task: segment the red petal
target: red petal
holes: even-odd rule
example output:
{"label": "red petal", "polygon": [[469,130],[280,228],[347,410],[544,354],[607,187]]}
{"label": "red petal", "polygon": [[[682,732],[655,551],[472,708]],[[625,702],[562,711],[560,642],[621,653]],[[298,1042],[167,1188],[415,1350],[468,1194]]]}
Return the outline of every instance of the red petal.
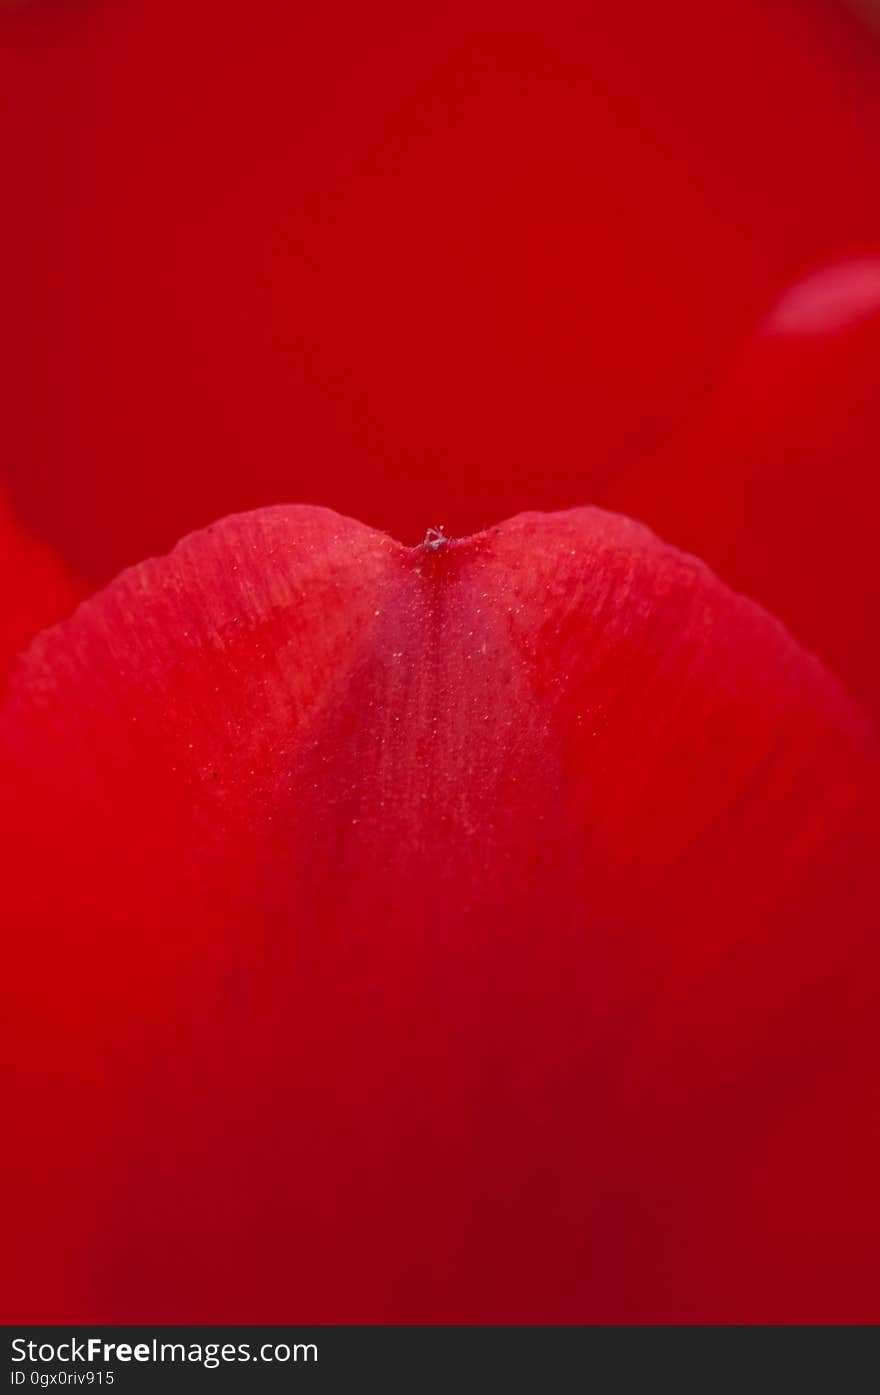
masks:
{"label": "red petal", "polygon": [[85,573],[101,581],[227,511],[296,499],[333,505],[415,542],[433,522],[467,533],[525,507],[559,507],[601,499],[621,456],[678,417],[767,297],[809,263],[879,232],[880,87],[876,48],[834,0],[706,4],[706,0],[521,6],[497,3],[245,4],[235,0],[146,0],[5,7],[0,79],[10,138],[4,157],[4,437],[7,461],[31,520]]}
{"label": "red petal", "polygon": [[324,510],[282,508],[228,520],[125,575],[33,646],[4,713],[16,1008],[10,1036],[18,1073],[13,1193],[27,1239],[10,1273],[9,1315],[71,1320],[853,1319],[877,1316],[877,1117],[866,1088],[876,1067],[875,742],[832,678],[772,619],[631,521],[593,511],[523,516],[482,536],[410,550]]}
{"label": "red petal", "polygon": [[880,572],[876,564],[880,513],[880,257],[865,257],[830,266],[795,286],[774,309],[732,373],[707,402],[699,417],[659,456],[651,460],[613,493],[618,505],[634,512],[674,543],[697,552],[731,584],[756,598],[779,615],[846,680],[854,694],[875,714],[880,714],[880,655],[870,640],[880,608]]}

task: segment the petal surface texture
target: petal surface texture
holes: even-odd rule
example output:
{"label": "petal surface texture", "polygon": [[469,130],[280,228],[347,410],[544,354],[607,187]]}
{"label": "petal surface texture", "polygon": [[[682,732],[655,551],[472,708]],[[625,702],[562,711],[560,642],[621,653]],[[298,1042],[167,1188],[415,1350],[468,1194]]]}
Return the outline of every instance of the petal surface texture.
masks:
{"label": "petal surface texture", "polygon": [[880,512],[880,253],[832,263],[800,281],[781,297],[743,351],[685,427],[611,491],[615,506],[642,519],[677,545],[699,554],[730,584],[755,598],[785,621],[803,643],[820,654],[875,717],[880,716],[880,658],[873,638],[880,609],[880,571],[876,564]]}
{"label": "petal surface texture", "polygon": [[618,464],[681,418],[765,304],[806,267],[878,236],[880,228],[880,49],[837,0],[629,0],[553,0],[537,9],[481,0],[426,7],[400,1],[124,0],[31,1],[0,12],[0,66],[5,204],[0,230],[4,323],[0,385],[6,466],[18,510],[82,574],[99,583],[226,513],[291,500],[329,505],[416,544],[432,522],[469,534],[523,509],[604,503]]}
{"label": "petal surface texture", "polygon": [[6,1030],[15,1074],[10,1106],[21,1144],[7,1159],[21,1256],[4,1309],[11,1319],[429,1321],[868,1319],[877,1315],[876,741],[835,680],[770,617],[634,522],[594,510],[519,517],[480,536],[410,548],[323,509],[281,507],[228,519],[124,575],[30,647],[3,711],[7,953],[16,1000]]}

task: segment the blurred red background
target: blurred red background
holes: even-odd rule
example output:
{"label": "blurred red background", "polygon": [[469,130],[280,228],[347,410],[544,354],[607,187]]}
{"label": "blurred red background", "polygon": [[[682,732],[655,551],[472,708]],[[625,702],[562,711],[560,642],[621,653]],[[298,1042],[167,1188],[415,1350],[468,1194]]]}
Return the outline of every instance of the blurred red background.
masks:
{"label": "blurred red background", "polygon": [[319,501],[414,542],[434,523],[460,535],[526,508],[615,501],[613,485],[623,468],[687,415],[774,294],[805,269],[876,238],[880,229],[880,88],[876,47],[852,9],[833,0],[512,5],[454,3],[432,10],[386,0],[379,5],[179,0],[34,2],[5,9],[0,67],[4,169],[2,365],[3,465],[19,514],[92,583],[227,512],[280,501]]}

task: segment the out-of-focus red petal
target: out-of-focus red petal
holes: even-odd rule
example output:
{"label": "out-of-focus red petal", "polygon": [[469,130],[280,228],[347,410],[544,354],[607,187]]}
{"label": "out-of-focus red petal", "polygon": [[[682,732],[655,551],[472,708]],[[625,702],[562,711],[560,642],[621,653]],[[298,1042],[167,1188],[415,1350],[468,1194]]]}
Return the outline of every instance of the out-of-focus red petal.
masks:
{"label": "out-of-focus red petal", "polygon": [[674,543],[698,553],[731,584],[753,596],[785,620],[799,638],[839,672],[854,693],[874,714],[880,714],[880,655],[872,639],[880,606],[880,572],[876,560],[880,529],[880,256],[864,256],[833,265],[806,278],[778,302],[732,371],[682,433],[611,492],[616,503],[646,521]]}
{"label": "out-of-focus red petal", "polygon": [[830,675],[769,616],[632,521],[595,511],[523,516],[475,538],[411,549],[327,511],[298,507],[232,518],[124,575],[32,646],[3,713],[10,854],[7,919],[16,1003],[7,1032],[18,1083],[9,1105],[18,1145],[5,1159],[26,1242],[10,1268],[9,1318],[132,1320],[536,1320],[877,1317],[875,739]]}
{"label": "out-of-focus red petal", "polygon": [[35,3],[6,11],[0,70],[4,125],[2,422],[17,505],[78,567],[99,582],[223,513],[292,499],[334,506],[415,543],[431,523],[469,533],[520,510],[602,501],[619,462],[680,416],[772,294],[812,263],[876,236],[880,225],[880,88],[877,46],[835,0],[553,2],[534,8],[481,0],[443,4],[219,0]]}
{"label": "out-of-focus red petal", "polygon": [[6,499],[0,489],[0,684],[10,662],[21,648],[41,629],[56,622],[69,613],[84,594],[84,589],[46,545],[32,538],[15,519]]}

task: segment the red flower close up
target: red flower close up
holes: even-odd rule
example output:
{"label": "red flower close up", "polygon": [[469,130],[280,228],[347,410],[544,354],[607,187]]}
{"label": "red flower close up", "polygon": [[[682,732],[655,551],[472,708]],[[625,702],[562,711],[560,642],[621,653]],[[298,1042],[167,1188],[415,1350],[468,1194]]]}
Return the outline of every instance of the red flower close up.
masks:
{"label": "red flower close up", "polygon": [[330,1322],[875,1321],[879,1311],[878,816],[880,661],[871,638],[880,601],[880,51],[851,8],[830,0],[499,6],[144,0],[0,8],[4,180],[0,632],[4,969],[14,997],[3,1028],[16,1144],[5,1156],[14,1260],[3,1279],[6,1321]]}

